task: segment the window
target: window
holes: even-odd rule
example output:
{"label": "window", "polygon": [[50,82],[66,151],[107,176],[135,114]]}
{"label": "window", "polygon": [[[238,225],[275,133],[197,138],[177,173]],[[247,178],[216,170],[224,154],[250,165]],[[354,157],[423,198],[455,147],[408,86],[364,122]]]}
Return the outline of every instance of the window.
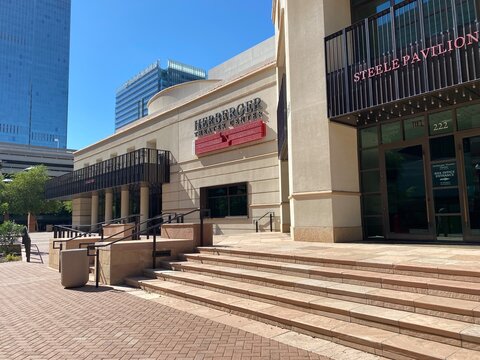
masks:
{"label": "window", "polygon": [[201,190],[201,198],[202,208],[210,209],[212,218],[220,218],[230,216],[248,216],[247,182],[234,184],[203,188]]}

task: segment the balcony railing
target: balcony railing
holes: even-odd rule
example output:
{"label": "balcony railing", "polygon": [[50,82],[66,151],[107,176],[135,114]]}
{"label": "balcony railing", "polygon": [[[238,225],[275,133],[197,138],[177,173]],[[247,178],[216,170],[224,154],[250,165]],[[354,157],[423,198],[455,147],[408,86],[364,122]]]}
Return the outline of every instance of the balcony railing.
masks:
{"label": "balcony railing", "polygon": [[[478,19],[479,10],[477,0],[407,0],[325,38],[328,103],[329,116],[333,119],[374,107],[380,107],[384,104],[425,94],[474,81],[480,79],[480,54],[479,39],[480,27]],[[423,107],[419,104],[411,104],[413,109]]]}
{"label": "balcony railing", "polygon": [[45,191],[47,199],[63,198],[77,194],[143,182],[153,185],[158,185],[169,182],[170,176],[170,151],[142,148],[78,170],[56,178],[50,179],[46,185]]}

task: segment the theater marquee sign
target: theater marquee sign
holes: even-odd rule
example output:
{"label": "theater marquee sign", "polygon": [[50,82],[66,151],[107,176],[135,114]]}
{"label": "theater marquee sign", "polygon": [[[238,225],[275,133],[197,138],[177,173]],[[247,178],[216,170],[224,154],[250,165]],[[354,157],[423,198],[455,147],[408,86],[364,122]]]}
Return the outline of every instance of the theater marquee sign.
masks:
{"label": "theater marquee sign", "polygon": [[208,155],[210,153],[227,149],[231,147],[260,140],[266,136],[266,126],[263,120],[263,113],[262,100],[258,97],[238,105],[221,111],[195,121],[195,129],[194,133],[197,138],[195,141],[195,154],[198,156]]}
{"label": "theater marquee sign", "polygon": [[262,100],[258,97],[237,105],[236,107],[231,107],[197,120],[195,122],[195,129],[194,133],[195,137],[200,137],[248,123],[249,122],[263,118],[262,105]]}

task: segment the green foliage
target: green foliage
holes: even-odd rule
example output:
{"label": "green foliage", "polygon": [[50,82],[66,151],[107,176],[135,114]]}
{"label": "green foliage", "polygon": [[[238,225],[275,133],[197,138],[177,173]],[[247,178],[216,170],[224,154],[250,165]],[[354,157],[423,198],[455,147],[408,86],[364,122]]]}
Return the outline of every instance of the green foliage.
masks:
{"label": "green foliage", "polygon": [[20,261],[21,259],[22,258],[13,254],[7,254],[5,258],[5,259],[7,262],[14,261]]}
{"label": "green foliage", "polygon": [[[13,181],[3,186],[5,197],[8,204],[8,211],[20,215],[29,214],[54,213],[59,211],[63,205],[58,201],[46,201],[44,192],[45,184],[49,177],[45,166],[41,165],[33,167],[27,171],[20,172],[14,175]],[[3,191],[0,187],[0,193]]]}
{"label": "green foliage", "polygon": [[62,210],[68,214],[72,214],[72,202],[71,200],[67,200],[62,202]]}
{"label": "green foliage", "polygon": [[13,244],[22,234],[24,227],[23,225],[16,224],[15,222],[11,221],[5,221],[4,223],[0,224],[0,245],[6,246],[13,245]]}

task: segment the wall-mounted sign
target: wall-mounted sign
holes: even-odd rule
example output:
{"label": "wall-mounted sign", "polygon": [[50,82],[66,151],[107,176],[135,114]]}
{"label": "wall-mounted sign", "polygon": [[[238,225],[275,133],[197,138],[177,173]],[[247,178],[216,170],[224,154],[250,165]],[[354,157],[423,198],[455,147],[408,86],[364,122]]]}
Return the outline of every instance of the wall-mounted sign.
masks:
{"label": "wall-mounted sign", "polygon": [[194,133],[195,137],[199,137],[211,134],[251,122],[263,118],[262,105],[262,100],[259,98],[255,98],[240,104],[235,107],[231,107],[229,108],[195,121],[195,129]]}
{"label": "wall-mounted sign", "polygon": [[266,124],[261,120],[257,120],[252,122],[224,131],[201,137],[195,140],[195,154],[199,156],[216,151],[222,150],[234,146],[262,139],[266,136]]}
{"label": "wall-mounted sign", "polygon": [[453,186],[457,186],[458,183],[457,178],[457,173],[456,162],[451,162],[447,163],[439,164],[434,164],[431,166],[432,170],[432,178],[433,186],[436,187]]}
{"label": "wall-mounted sign", "polygon": [[450,40],[445,43],[438,44],[427,48],[421,49],[419,52],[415,52],[411,54],[407,54],[403,56],[367,69],[354,73],[353,78],[354,82],[357,82],[372,78],[388,72],[397,70],[400,68],[426,60],[426,59],[444,55],[458,49],[466,48],[468,46],[479,43],[479,31],[475,31],[464,36],[460,36],[453,40]]}

